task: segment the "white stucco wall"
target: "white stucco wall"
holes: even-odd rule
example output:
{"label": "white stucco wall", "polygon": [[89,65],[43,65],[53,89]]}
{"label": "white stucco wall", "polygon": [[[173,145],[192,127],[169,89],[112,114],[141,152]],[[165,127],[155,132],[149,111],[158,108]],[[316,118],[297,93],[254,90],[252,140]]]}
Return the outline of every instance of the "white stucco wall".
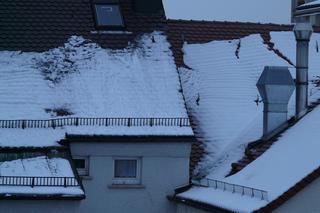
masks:
{"label": "white stucco wall", "polygon": [[[144,142],[142,143],[71,143],[71,150],[73,156],[89,156],[90,179],[83,180],[87,198],[80,203],[79,213],[98,213],[102,212],[119,213],[172,213],[176,212],[176,204],[167,200],[167,195],[173,194],[173,190],[180,186],[188,183],[189,179],[189,159],[191,144],[178,142],[162,143],[161,142],[153,143]],[[141,188],[112,188],[113,168],[113,157],[141,157],[142,161],[141,170]]]}
{"label": "white stucco wall", "polygon": [[208,213],[208,211],[201,210],[196,208],[193,208],[193,207],[182,204],[177,204],[177,212],[175,213]]}
{"label": "white stucco wall", "polygon": [[81,201],[76,201],[56,200],[0,200],[0,212],[3,213],[75,213],[79,212],[80,202]]}
{"label": "white stucco wall", "polygon": [[289,200],[273,212],[278,213],[315,213],[320,212],[320,178],[318,178]]}

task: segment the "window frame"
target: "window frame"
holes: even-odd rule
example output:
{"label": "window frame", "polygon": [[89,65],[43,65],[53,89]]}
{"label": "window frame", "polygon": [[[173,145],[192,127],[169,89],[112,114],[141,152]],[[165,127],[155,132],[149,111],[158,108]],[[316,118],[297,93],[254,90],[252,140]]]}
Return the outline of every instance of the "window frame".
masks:
{"label": "window frame", "polygon": [[[79,176],[84,177],[89,176],[89,157],[87,156],[73,156],[72,160],[74,161],[74,165],[76,170],[77,170]],[[75,161],[77,160],[84,160],[85,162],[85,168],[77,168],[76,165]]]}
{"label": "window frame", "polygon": [[[112,184],[115,185],[140,185],[141,183],[141,178],[142,162],[142,158],[140,157],[114,157],[113,160]],[[136,160],[136,177],[132,178],[129,178],[115,177],[115,165],[117,160]]]}
{"label": "window frame", "polygon": [[[125,29],[126,26],[124,17],[122,11],[121,5],[119,3],[113,2],[102,2],[98,1],[100,2],[93,2],[92,4],[92,8],[94,16],[94,25],[97,30],[121,30]],[[122,20],[122,25],[99,25],[98,22],[98,16],[97,12],[96,5],[114,6],[118,6],[119,8],[120,16]]]}

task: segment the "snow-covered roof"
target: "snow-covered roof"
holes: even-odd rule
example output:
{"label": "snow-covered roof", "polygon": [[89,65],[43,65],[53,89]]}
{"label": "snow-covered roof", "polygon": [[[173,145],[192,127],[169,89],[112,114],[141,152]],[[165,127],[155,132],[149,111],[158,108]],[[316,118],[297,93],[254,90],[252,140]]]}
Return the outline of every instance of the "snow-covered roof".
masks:
{"label": "snow-covered roof", "polygon": [[318,6],[320,5],[320,0],[315,0],[301,5],[298,7],[298,9],[301,8],[311,7]]}
{"label": "snow-covered roof", "polygon": [[[211,178],[219,178],[224,176],[229,172],[231,163],[241,158],[245,147],[250,142],[260,139],[262,132],[262,116],[263,106],[256,87],[256,83],[266,65],[270,65],[289,66],[293,78],[295,78],[295,70],[287,61],[268,49],[259,35],[252,35],[242,39],[225,41],[215,41],[204,44],[185,44],[184,49],[185,54],[184,57],[185,62],[192,70],[180,68],[180,73],[185,94],[187,105],[191,114],[195,119],[197,130],[205,142],[206,150],[209,154],[207,159],[203,160],[203,169],[210,171],[214,174]],[[295,40],[292,32],[275,32],[271,34],[271,39],[277,49],[291,61],[295,63]],[[318,67],[320,67],[318,47],[319,34],[314,34],[310,43],[310,81],[317,80],[319,73]],[[310,96],[309,101],[311,102],[317,99],[320,95],[314,83],[310,82],[309,92]],[[288,118],[294,115],[294,102],[295,95],[292,95],[289,105],[289,109]],[[261,101],[258,104],[254,101]]]}
{"label": "snow-covered roof", "polygon": [[[268,200],[264,200],[257,198],[253,198],[249,196],[244,196],[240,193],[233,193],[230,191],[225,191],[211,187],[207,188],[200,187],[200,188],[195,187],[188,191],[179,195],[181,197],[199,201],[235,211],[244,212],[251,212],[259,209],[276,199],[299,182],[310,173],[319,168],[320,164],[320,158],[318,153],[319,147],[319,140],[320,134],[317,130],[320,122],[320,108],[318,107],[302,118],[299,122],[284,133],[274,145],[261,156],[238,173],[229,177],[223,179],[225,182],[267,191],[268,196]],[[302,158],[297,158],[301,153],[305,153]]]}
{"label": "snow-covered roof", "polygon": [[[74,175],[68,160],[60,158],[49,158],[45,156],[41,156],[39,157],[23,159],[1,162],[0,167],[0,194],[5,197],[18,196],[25,196],[30,195],[34,196],[41,195],[48,195],[64,197],[75,197],[83,196],[84,193],[76,179],[74,179]],[[66,182],[64,182],[64,178],[66,178]],[[71,184],[71,186],[67,185]]]}
{"label": "snow-covered roof", "polygon": [[182,96],[179,92],[180,87],[175,65],[166,37],[160,31],[142,36],[136,47],[131,46],[121,50],[104,49],[93,43],[81,37],[72,36],[64,46],[41,53],[13,52],[4,51],[0,52],[0,100],[0,119],[41,119],[58,117],[59,112],[78,117],[169,117],[187,117]]}
{"label": "snow-covered roof", "polygon": [[[126,48],[119,50],[103,49],[98,45],[82,37],[72,36],[64,46],[40,53],[16,52],[4,51],[0,52],[0,105],[0,120],[20,120],[25,119],[38,120],[57,118],[83,117],[88,118],[188,118],[180,88],[178,76],[170,47],[165,35],[159,31],[141,36],[135,45],[130,45]],[[18,144],[31,146],[43,144],[43,146],[53,145],[67,133],[81,132],[82,134],[135,135],[193,135],[192,130],[189,126],[181,127],[177,125],[164,127],[159,126],[149,127],[144,126],[131,128],[110,126],[106,127],[66,127],[53,130],[7,129],[0,129],[0,135],[5,136],[0,139],[1,146],[15,146],[14,141]],[[46,136],[48,134],[47,140],[43,140]]]}
{"label": "snow-covered roof", "polygon": [[[196,123],[196,133],[202,137],[208,155],[203,158],[198,171],[208,178],[221,180],[225,182],[268,191],[269,200],[259,200],[226,191],[210,188],[193,188],[186,192],[178,195],[181,197],[210,204],[235,211],[248,212],[263,207],[286,191],[314,170],[320,166],[320,162],[316,161],[317,157],[313,153],[317,148],[316,142],[309,147],[301,148],[305,143],[305,136],[316,141],[318,137],[317,133],[307,133],[314,131],[319,114],[317,109],[306,117],[281,137],[277,144],[239,173],[229,177],[224,178],[230,171],[232,163],[237,161],[243,157],[245,148],[248,143],[259,139],[262,135],[262,114],[263,106],[255,85],[262,71],[264,66],[270,65],[289,66],[292,76],[295,77],[295,68],[287,62],[295,63],[295,39],[292,32],[272,32],[270,41],[274,43],[274,49],[279,50],[277,54],[266,46],[259,35],[253,35],[237,40],[215,41],[204,44],[184,44],[184,61],[192,70],[181,68],[180,73],[188,107]],[[314,33],[310,43],[309,102],[313,102],[320,97],[319,89],[315,86],[320,74],[319,50],[320,35]],[[288,118],[294,115],[295,94],[293,95],[289,104]],[[310,153],[310,157],[303,161],[294,159],[301,150],[305,153]],[[285,56],[287,60],[282,59],[279,55]],[[295,140],[293,144],[288,140]],[[288,172],[292,178],[288,179]],[[304,130],[310,128],[308,132]]]}

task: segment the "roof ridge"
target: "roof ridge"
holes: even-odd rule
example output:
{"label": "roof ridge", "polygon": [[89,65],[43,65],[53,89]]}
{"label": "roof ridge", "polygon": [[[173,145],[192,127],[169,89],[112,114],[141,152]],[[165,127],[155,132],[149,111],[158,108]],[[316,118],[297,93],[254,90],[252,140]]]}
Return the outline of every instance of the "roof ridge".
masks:
{"label": "roof ridge", "polygon": [[269,23],[251,22],[232,21],[228,21],[210,20],[202,20],[184,19],[167,19],[167,22],[180,22],[188,23],[192,22],[195,23],[203,23],[220,24],[236,24],[251,25],[268,26],[275,26],[279,27],[280,26],[289,27],[293,27],[293,25],[291,24],[285,24]]}

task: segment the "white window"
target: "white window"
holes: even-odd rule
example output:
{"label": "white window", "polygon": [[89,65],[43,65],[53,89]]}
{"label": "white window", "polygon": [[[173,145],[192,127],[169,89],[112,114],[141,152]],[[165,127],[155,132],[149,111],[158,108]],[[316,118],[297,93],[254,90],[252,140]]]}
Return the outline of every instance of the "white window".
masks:
{"label": "white window", "polygon": [[113,184],[141,184],[141,159],[139,158],[114,158],[114,169],[113,180]]}
{"label": "white window", "polygon": [[88,157],[80,156],[77,156],[73,157],[74,164],[76,168],[79,175],[82,176],[89,176],[89,159]]}

